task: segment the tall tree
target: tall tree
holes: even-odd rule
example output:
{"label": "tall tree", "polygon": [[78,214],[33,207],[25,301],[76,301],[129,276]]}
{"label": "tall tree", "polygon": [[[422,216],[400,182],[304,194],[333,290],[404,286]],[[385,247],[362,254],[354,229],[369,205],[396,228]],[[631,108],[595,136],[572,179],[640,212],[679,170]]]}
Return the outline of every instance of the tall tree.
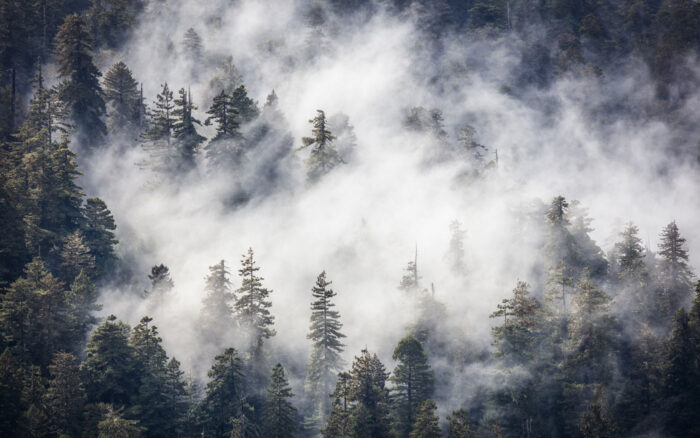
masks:
{"label": "tall tree", "polygon": [[312,424],[319,429],[325,422],[330,410],[328,394],[335,381],[335,376],[342,368],[343,362],[340,356],[344,346],[340,340],[346,336],[341,333],[342,325],[339,312],[332,309],[336,306],[331,300],[337,294],[329,287],[332,282],[326,280],[326,274],[324,270],[317,278],[316,283],[312,289],[313,302],[311,303],[310,332],[307,336],[313,343],[311,356],[307,366],[306,387],[313,400],[314,412],[312,416],[307,422]]}
{"label": "tall tree", "polygon": [[465,409],[460,409],[456,411],[453,411],[452,414],[447,416],[448,426],[448,433],[447,438],[474,438],[474,435],[471,429],[468,413]]}
{"label": "tall tree", "polygon": [[260,113],[255,101],[252,100],[248,95],[245,85],[240,85],[231,93],[231,103],[238,113],[243,123],[248,123],[257,118]]}
{"label": "tall tree", "polygon": [[410,434],[417,417],[419,409],[423,403],[431,397],[434,389],[434,376],[420,342],[412,336],[407,336],[400,341],[394,351],[392,358],[399,361],[391,378],[394,385],[393,393],[395,422],[394,427],[399,437],[407,438]]}
{"label": "tall tree", "polygon": [[151,160],[150,164],[155,170],[162,171],[167,171],[171,170],[173,166],[174,155],[172,149],[173,134],[176,121],[173,112],[174,108],[173,93],[169,88],[167,82],[162,85],[161,92],[156,96],[156,100],[153,103],[153,108],[148,112],[149,127],[141,136],[143,147],[151,154]]}
{"label": "tall tree", "polygon": [[98,423],[98,438],[137,438],[141,436],[144,430],[144,428],[140,426],[138,421],[136,420],[124,418],[120,410],[116,410],[111,406],[109,406],[104,418]]}
{"label": "tall tree", "polygon": [[264,354],[263,349],[264,341],[275,335],[275,331],[272,327],[274,319],[269,310],[272,304],[268,297],[272,291],[262,286],[263,278],[256,275],[260,268],[255,263],[253,251],[250,247],[246,255],[242,255],[241,266],[238,272],[241,279],[241,286],[236,292],[237,299],[235,306],[239,321],[243,327],[250,331],[250,343],[249,350],[251,371],[257,371],[256,375],[249,374],[253,385],[259,385],[264,378],[259,375],[260,367],[264,366]]}
{"label": "tall tree", "polygon": [[338,374],[335,390],[330,396],[333,399],[331,405],[332,409],[325,426],[321,433],[324,438],[341,438],[349,436],[350,432],[350,416],[351,402],[350,398],[351,376],[348,372],[342,372]]}
{"label": "tall tree", "polygon": [[439,419],[436,414],[437,407],[434,401],[428,399],[421,404],[418,409],[415,422],[410,432],[410,438],[442,438],[442,431],[439,425]]}
{"label": "tall tree", "polygon": [[106,133],[106,128],[102,118],[105,113],[105,106],[99,81],[101,74],[93,62],[91,51],[93,43],[86,26],[81,16],[77,14],[72,14],[67,16],[56,37],[56,57],[59,75],[62,81],[59,94],[60,98],[64,102],[77,129],[76,135],[79,144],[93,148],[101,144]]}
{"label": "tall tree", "polygon": [[388,408],[389,399],[386,384],[388,376],[383,365],[379,360],[376,354],[371,354],[364,348],[359,356],[355,357],[350,373],[351,379],[349,398],[353,403],[350,418],[351,437],[383,438],[392,436]]}
{"label": "tall tree", "polygon": [[91,277],[94,275],[95,263],[95,257],[91,253],[90,248],[86,245],[81,232],[78,230],[66,236],[63,240],[63,246],[60,256],[61,262],[60,262],[62,277],[66,282],[70,282],[82,272]]}
{"label": "tall tree", "polygon": [[92,334],[86,348],[86,357],[81,366],[81,370],[89,402],[101,402],[108,403],[114,406],[127,406],[137,392],[139,383],[136,358],[134,348],[129,344],[130,327],[117,319],[114,315],[109,315],[103,324],[96,328]]}
{"label": "tall tree", "polygon": [[52,378],[45,395],[51,426],[52,432],[59,436],[78,436],[80,432],[83,418],[83,410],[86,399],[80,376],[80,371],[77,358],[69,353],[56,353],[49,368],[50,373]]}
{"label": "tall tree", "polygon": [[205,429],[210,436],[221,437],[229,436],[232,428],[230,419],[235,418],[240,418],[243,412],[244,394],[244,379],[241,361],[235,349],[229,347],[221,354],[216,356],[214,364],[208,373],[210,380],[206,386],[206,396],[202,402],[203,409],[205,414]]}
{"label": "tall tree", "polygon": [[503,300],[502,304],[498,305],[498,310],[490,315],[491,319],[503,317],[503,324],[492,328],[492,332],[498,356],[511,363],[524,363],[533,358],[532,348],[537,340],[538,319],[540,308],[539,304],[535,298],[530,297],[529,284],[519,280],[513,291],[512,298]]}
{"label": "tall tree", "polygon": [[232,304],[234,300],[230,278],[230,273],[223,259],[218,263],[209,267],[210,274],[206,278],[205,292],[206,294],[202,301],[202,305],[198,324],[201,338],[204,343],[220,349],[228,338],[227,334],[235,328],[235,322],[233,318],[233,313]]}
{"label": "tall tree", "polygon": [[690,300],[693,288],[692,281],[693,273],[688,264],[688,252],[685,244],[686,240],[681,236],[674,220],[664,228],[660,236],[661,240],[659,244],[659,254],[661,258],[658,269],[662,291],[664,299],[667,303],[668,310],[673,314],[681,307],[687,304]]}
{"label": "tall tree", "polygon": [[141,108],[142,103],[137,81],[135,80],[131,71],[124,62],[120,61],[113,65],[105,74],[103,82],[104,96],[107,107],[108,123],[108,127],[112,133],[122,132],[127,133],[132,133],[139,128]]}
{"label": "tall tree", "polygon": [[148,296],[152,296],[158,298],[172,290],[174,286],[173,280],[171,278],[169,268],[163,264],[155,265],[151,268],[151,272],[148,276],[151,283],[151,289],[144,292]]}
{"label": "tall tree", "polygon": [[293,394],[286,377],[282,365],[279,363],[273,368],[269,386],[267,390],[267,397],[262,418],[264,426],[264,436],[272,438],[289,438],[293,437],[297,428],[296,410],[289,400],[293,397]]}
{"label": "tall tree", "polygon": [[200,121],[193,117],[192,111],[198,109],[192,102],[190,91],[182,88],[178,91],[179,97],[174,100],[174,109],[172,113],[175,118],[175,122],[173,126],[173,136],[176,142],[177,152],[177,166],[179,170],[191,170],[195,165],[195,158],[201,143],[205,141],[205,137],[199,135],[194,124],[201,124]]}
{"label": "tall tree", "polygon": [[147,0],[90,0],[90,7],[85,13],[90,26],[91,33],[100,47],[115,49],[122,45],[127,38],[129,30],[136,25],[139,13],[142,12],[147,3]]}
{"label": "tall tree", "polygon": [[310,154],[306,161],[307,169],[307,176],[310,181],[316,181],[324,175],[343,162],[333,145],[335,138],[328,128],[325,113],[321,110],[317,110],[318,115],[309,121],[313,127],[311,137],[303,137],[301,149],[310,148]]}
{"label": "tall tree", "polygon": [[115,247],[118,242],[114,233],[116,226],[114,218],[103,200],[99,198],[88,198],[83,208],[83,214],[85,218],[83,233],[85,242],[90,249],[91,254],[95,256],[95,274],[96,278],[102,278],[113,269],[114,263],[116,260]]}
{"label": "tall tree", "polygon": [[20,402],[22,390],[21,369],[17,361],[11,352],[9,348],[5,348],[2,354],[0,354],[0,432],[4,436],[12,436],[17,433],[18,427],[18,420],[22,411],[22,407]]}

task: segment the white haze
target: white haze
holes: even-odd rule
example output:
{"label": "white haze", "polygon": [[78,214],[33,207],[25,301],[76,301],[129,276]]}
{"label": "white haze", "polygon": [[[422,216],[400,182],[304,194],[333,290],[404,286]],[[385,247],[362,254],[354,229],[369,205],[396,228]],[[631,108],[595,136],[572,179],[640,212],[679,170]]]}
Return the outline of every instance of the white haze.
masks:
{"label": "white haze", "polygon": [[[663,152],[668,143],[668,128],[660,122],[619,120],[602,125],[588,118],[586,108],[617,98],[648,104],[654,89],[638,65],[611,79],[562,78],[554,86],[519,100],[498,91],[519,59],[505,40],[474,40],[464,36],[446,39],[444,55],[431,60],[424,36],[411,15],[395,16],[380,9],[368,21],[331,19],[321,45],[313,44],[315,34],[304,17],[307,1],[178,1],[152,7],[123,51],[99,55],[102,70],[123,59],[142,83],[149,104],[165,80],[174,89],[190,86],[202,120],[211,98],[207,85],[222,57],[231,54],[252,97],[262,103],[273,88],[298,148],[316,109],[347,114],[357,136],[356,159],[309,187],[303,182],[302,154],[291,165],[297,178],[292,186],[232,209],[222,203],[227,183],[201,173],[181,181],[179,188],[151,184],[155,176],[135,165],[147,157],[137,144],[114,145],[88,162],[82,182],[89,195],[105,199],[118,224],[119,252],[144,281],[139,287],[102,290],[103,309],[134,325],[146,313],[154,317],[168,352],[183,362],[183,369],[206,369],[213,358],[200,356],[193,335],[208,267],[225,258],[231,268],[235,288],[240,256],[252,246],[266,286],[271,289],[277,335],[272,343],[302,363],[307,356],[310,289],[322,269],[332,280],[347,337],[345,355],[348,365],[363,346],[378,353],[389,369],[394,368],[390,353],[414,315],[398,284],[417,244],[419,269],[425,284],[434,283],[437,298],[445,303],[457,336],[465,336],[486,347],[491,340],[489,314],[520,278],[529,282],[538,239],[524,220],[538,200],[546,203],[557,194],[581,201],[595,220],[593,238],[607,251],[629,219],[640,227],[640,236],[655,250],[661,228],[674,219],[688,242],[696,272],[700,250],[700,179],[694,163],[676,163]],[[428,160],[436,146],[428,138],[407,132],[401,125],[406,107],[441,108],[452,143],[461,125],[468,123],[477,128],[479,141],[498,153],[500,167],[479,183],[456,179],[464,164]],[[156,307],[140,298],[150,266],[163,263],[169,267],[176,287],[164,303]],[[457,218],[466,229],[467,281],[454,278],[445,259],[450,237],[448,224]],[[189,65],[166,50],[170,44],[179,52],[184,32],[191,26],[202,36],[206,56],[191,78]],[[542,110],[551,101],[557,105],[553,115]],[[447,76],[438,88],[430,79],[439,75]],[[212,138],[211,127],[199,131]]]}

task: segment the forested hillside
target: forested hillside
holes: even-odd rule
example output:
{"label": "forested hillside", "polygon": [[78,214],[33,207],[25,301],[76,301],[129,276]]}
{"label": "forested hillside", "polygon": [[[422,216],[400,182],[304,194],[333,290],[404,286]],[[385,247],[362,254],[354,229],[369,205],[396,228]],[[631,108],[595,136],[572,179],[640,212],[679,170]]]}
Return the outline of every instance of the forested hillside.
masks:
{"label": "forested hillside", "polygon": [[0,437],[529,438],[700,437],[700,131],[700,3],[694,0],[276,0],[0,0]]}

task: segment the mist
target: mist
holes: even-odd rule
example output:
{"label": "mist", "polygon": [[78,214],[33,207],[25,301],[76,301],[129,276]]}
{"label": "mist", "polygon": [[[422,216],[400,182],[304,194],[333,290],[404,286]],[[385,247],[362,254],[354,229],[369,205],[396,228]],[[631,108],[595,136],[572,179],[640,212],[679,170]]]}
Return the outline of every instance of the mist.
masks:
{"label": "mist", "polygon": [[[445,304],[452,333],[485,350],[490,349],[491,313],[519,279],[536,285],[542,237],[542,209],[557,195],[580,201],[594,219],[592,237],[604,251],[610,250],[628,220],[639,226],[645,245],[655,251],[660,230],[674,219],[687,241],[693,269],[699,273],[700,174],[697,160],[689,159],[688,146],[673,141],[679,130],[642,110],[653,105],[654,86],[645,65],[634,58],[623,60],[614,75],[563,74],[546,87],[533,87],[521,93],[508,92],[522,66],[518,41],[507,36],[464,34],[447,30],[437,38],[426,27],[425,11],[410,8],[399,12],[381,3],[352,14],[337,14],[325,4],[303,1],[220,1],[205,2],[171,1],[166,8],[153,1],[120,52],[101,52],[96,60],[102,71],[123,60],[142,84],[149,104],[165,81],[174,89],[190,88],[201,121],[215,92],[209,84],[223,58],[230,55],[250,95],[262,105],[274,89],[285,124],[280,130],[294,140],[292,147],[275,166],[283,177],[275,183],[244,169],[224,174],[208,171],[204,156],[194,170],[165,182],[151,170],[138,165],[149,156],[134,139],[112,137],[108,146],[83,159],[81,184],[87,194],[103,197],[117,221],[118,253],[136,281],[105,285],[99,294],[104,316],[112,314],[133,325],[146,313],[154,318],[168,351],[201,380],[214,358],[202,356],[194,336],[208,268],[223,259],[230,265],[234,287],[241,285],[235,273],[242,254],[253,247],[266,287],[270,288],[277,335],[270,340],[272,355],[301,366],[309,356],[308,330],[310,290],[317,275],[325,270],[333,285],[346,336],[344,358],[348,364],[365,346],[392,369],[391,353],[415,317],[415,304],[397,287],[407,263],[416,256],[424,287],[434,286],[435,298]],[[356,138],[351,158],[313,185],[305,182],[300,138],[309,135],[316,110],[346,115]],[[493,374],[489,363],[468,364],[452,393],[442,395],[452,406],[439,406],[443,413],[467,403],[478,381],[487,382]],[[474,178],[472,161],[451,158],[461,127],[472,125],[491,165]],[[445,139],[405,128],[406,111],[416,106],[443,111]],[[150,266],[162,263],[169,267],[176,287],[159,304],[143,298]],[[454,219],[466,230],[464,274],[454,275],[446,258]],[[190,27],[202,37],[203,53],[200,62],[190,64],[183,53],[182,37]],[[694,94],[678,112],[697,127],[700,95]],[[251,169],[262,169],[281,147],[269,139]],[[700,73],[696,59],[687,59],[687,67],[697,80]],[[303,376],[294,376],[294,393],[303,396]],[[240,187],[250,193],[243,202],[230,202]],[[212,139],[214,128],[202,126],[199,133]],[[322,23],[312,20],[310,10],[323,17]]]}

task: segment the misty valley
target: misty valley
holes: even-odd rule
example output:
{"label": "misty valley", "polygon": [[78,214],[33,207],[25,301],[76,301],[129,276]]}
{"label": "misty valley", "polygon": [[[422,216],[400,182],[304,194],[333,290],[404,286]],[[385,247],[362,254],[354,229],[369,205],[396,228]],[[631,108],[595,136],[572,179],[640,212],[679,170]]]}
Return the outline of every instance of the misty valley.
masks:
{"label": "misty valley", "polygon": [[316,438],[700,438],[700,2],[689,0],[0,0],[0,437],[67,438]]}

